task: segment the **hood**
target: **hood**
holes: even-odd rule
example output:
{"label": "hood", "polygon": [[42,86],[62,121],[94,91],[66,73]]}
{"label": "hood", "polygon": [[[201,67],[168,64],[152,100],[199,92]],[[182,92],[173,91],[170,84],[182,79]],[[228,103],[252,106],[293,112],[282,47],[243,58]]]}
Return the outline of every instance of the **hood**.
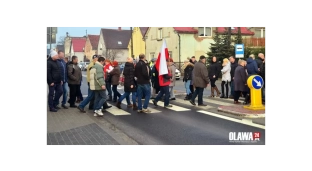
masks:
{"label": "hood", "polygon": [[247,64],[249,64],[253,62],[254,60],[252,58],[248,58],[247,60]]}
{"label": "hood", "polygon": [[125,66],[134,66],[134,64],[129,62],[127,62],[126,61]]}

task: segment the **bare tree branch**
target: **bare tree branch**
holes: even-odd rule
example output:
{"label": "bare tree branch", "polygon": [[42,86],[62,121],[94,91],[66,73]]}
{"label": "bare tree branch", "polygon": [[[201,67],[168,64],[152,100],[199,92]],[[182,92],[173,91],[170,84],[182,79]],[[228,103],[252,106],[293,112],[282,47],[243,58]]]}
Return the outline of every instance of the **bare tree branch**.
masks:
{"label": "bare tree branch", "polygon": [[125,54],[124,53],[122,50],[118,49],[107,49],[107,51],[103,51],[102,54],[102,55],[106,57],[106,59],[113,60],[119,59],[118,58],[118,56],[121,55],[121,56]]}
{"label": "bare tree branch", "polygon": [[57,45],[64,45],[65,43],[65,36],[60,36],[58,42],[57,40]]}

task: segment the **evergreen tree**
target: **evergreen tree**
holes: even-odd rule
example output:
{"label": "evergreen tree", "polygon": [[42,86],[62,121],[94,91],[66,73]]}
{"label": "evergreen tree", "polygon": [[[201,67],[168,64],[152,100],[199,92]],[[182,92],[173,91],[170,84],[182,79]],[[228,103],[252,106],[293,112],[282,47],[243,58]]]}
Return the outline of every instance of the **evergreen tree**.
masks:
{"label": "evergreen tree", "polygon": [[236,35],[234,40],[235,44],[243,44],[242,36],[240,27],[238,27],[238,31],[237,35]]}
{"label": "evergreen tree", "polygon": [[222,35],[221,35],[217,32],[216,32],[213,38],[214,42],[215,43],[211,43],[210,50],[211,51],[207,53],[208,57],[207,63],[211,63],[213,55],[214,56],[216,56],[217,57],[221,55],[220,47],[222,44]]}

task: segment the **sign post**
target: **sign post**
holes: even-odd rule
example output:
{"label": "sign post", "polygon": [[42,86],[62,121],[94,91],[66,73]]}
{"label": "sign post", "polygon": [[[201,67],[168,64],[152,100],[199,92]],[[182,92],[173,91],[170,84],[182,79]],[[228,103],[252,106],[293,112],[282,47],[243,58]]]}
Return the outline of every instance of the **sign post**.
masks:
{"label": "sign post", "polygon": [[235,57],[238,58],[243,58],[244,56],[244,44],[236,44],[235,47]]}
{"label": "sign post", "polygon": [[250,89],[250,95],[251,105],[249,106],[244,106],[244,108],[254,110],[264,110],[265,108],[263,104],[262,103],[262,94],[261,90],[264,84],[264,82],[261,76],[257,75],[252,75],[254,76],[250,76],[247,81],[247,84]]}

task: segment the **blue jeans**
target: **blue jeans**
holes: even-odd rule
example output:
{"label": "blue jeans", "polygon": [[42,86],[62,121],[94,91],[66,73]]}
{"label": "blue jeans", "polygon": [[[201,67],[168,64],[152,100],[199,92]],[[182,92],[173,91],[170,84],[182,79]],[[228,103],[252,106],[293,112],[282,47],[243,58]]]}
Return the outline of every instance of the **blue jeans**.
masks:
{"label": "blue jeans", "polygon": [[191,92],[190,88],[191,80],[187,80],[185,83],[185,87],[187,95],[189,95]]}
{"label": "blue jeans", "polygon": [[[61,96],[63,92],[62,86],[61,83],[55,84],[55,82],[53,86],[51,86],[49,85],[48,101],[49,107],[50,109],[54,108],[58,105],[59,101],[59,99]],[[54,96],[54,100],[53,98]]]}
{"label": "blue jeans", "polygon": [[101,109],[101,108],[106,100],[106,91],[104,90],[94,90],[95,97],[94,106],[94,110],[98,110]]}
{"label": "blue jeans", "polygon": [[151,94],[151,85],[149,84],[138,84],[137,90],[138,102],[138,110],[142,110],[142,97],[144,92],[145,96],[145,99],[143,107],[145,109],[147,109],[149,102]]}
{"label": "blue jeans", "polygon": [[169,104],[169,98],[170,94],[169,90],[169,86],[161,86],[160,89],[160,91],[156,97],[155,100],[157,102],[162,98],[165,93],[164,106],[168,106]]}
{"label": "blue jeans", "polygon": [[109,82],[105,82],[106,89],[108,93],[109,94],[107,95],[112,97],[112,94],[111,83]]}
{"label": "blue jeans", "polygon": [[231,92],[230,96],[233,96],[234,98],[234,87],[235,89],[234,85],[234,81],[231,81]]}
{"label": "blue jeans", "polygon": [[63,96],[62,105],[65,105],[67,102],[67,97],[68,87],[68,83],[63,83],[62,87],[63,89]]}
{"label": "blue jeans", "polygon": [[196,88],[193,95],[192,94],[192,99],[191,99],[194,103],[194,101],[198,94],[198,102],[199,106],[201,104],[203,104],[203,94],[204,88],[202,88],[196,87]]}
{"label": "blue jeans", "polygon": [[129,96],[130,96],[130,93],[132,93],[132,100],[133,104],[136,104],[136,92],[125,92],[119,99],[119,100],[117,101],[122,102],[123,99],[126,98],[127,104],[130,105],[131,104]]}
{"label": "blue jeans", "polygon": [[84,107],[94,98],[94,94],[95,95],[93,90],[90,90],[90,87],[88,82],[88,94],[87,98],[84,99],[79,105],[80,108],[84,109]]}

